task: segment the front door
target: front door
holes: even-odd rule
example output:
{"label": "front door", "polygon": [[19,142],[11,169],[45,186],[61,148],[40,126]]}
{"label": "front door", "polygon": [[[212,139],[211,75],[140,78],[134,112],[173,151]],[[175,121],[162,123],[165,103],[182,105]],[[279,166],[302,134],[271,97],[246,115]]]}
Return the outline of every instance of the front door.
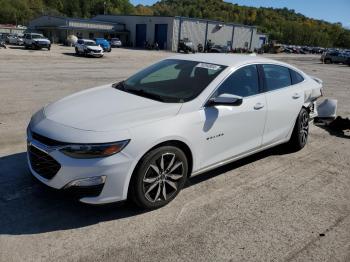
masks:
{"label": "front door", "polygon": [[230,75],[220,86],[213,95],[213,97],[223,94],[231,94],[244,97],[241,105],[233,106],[213,106],[203,108],[200,113],[203,120],[203,124],[201,134],[203,143],[200,154],[202,168],[245,153],[255,149],[261,146],[262,139],[267,110],[265,95],[260,92],[258,72],[256,65],[250,65],[239,69]]}

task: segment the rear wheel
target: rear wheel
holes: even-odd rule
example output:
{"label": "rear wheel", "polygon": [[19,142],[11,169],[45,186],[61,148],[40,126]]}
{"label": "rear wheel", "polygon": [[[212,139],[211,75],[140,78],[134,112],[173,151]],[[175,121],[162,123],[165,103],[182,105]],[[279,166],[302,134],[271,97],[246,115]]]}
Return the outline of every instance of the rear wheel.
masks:
{"label": "rear wheel", "polygon": [[325,63],[327,64],[331,64],[332,63],[331,59],[325,59]]}
{"label": "rear wheel", "polygon": [[77,47],[75,47],[75,51],[76,55],[80,55],[80,53]]}
{"label": "rear wheel", "polygon": [[297,150],[301,150],[306,144],[308,139],[309,131],[309,115],[308,111],[304,108],[302,108],[299,114],[295,124],[291,138],[288,144],[293,149],[297,151]]}
{"label": "rear wheel", "polygon": [[134,174],[130,186],[130,197],[137,205],[143,208],[158,208],[163,206],[172,201],[183,187],[187,178],[188,166],[188,162],[186,156],[183,151],[176,147],[170,146],[162,146],[151,151],[144,156]]}

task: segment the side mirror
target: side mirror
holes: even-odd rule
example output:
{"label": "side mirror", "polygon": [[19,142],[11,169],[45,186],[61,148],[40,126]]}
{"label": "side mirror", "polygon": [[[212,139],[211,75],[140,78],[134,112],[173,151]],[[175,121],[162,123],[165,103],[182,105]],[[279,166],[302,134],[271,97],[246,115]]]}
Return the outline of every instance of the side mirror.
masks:
{"label": "side mirror", "polygon": [[206,106],[210,107],[211,106],[221,105],[228,106],[237,106],[241,105],[243,101],[243,97],[230,94],[222,94],[218,96],[210,99],[209,99],[206,105]]}

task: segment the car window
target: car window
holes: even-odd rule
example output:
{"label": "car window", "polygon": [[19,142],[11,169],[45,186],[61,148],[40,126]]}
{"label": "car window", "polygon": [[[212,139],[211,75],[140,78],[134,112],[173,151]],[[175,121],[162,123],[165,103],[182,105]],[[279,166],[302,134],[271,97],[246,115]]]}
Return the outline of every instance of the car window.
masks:
{"label": "car window", "polygon": [[295,84],[301,83],[300,82],[304,81],[304,79],[302,75],[295,71],[290,69],[290,73],[292,81],[293,86]]}
{"label": "car window", "polygon": [[143,70],[125,81],[116,87],[120,90],[146,97],[164,102],[175,103],[180,103],[189,101],[195,98],[226,68],[226,66],[201,62],[173,59],[167,59],[153,65]]}
{"label": "car window", "polygon": [[150,74],[146,77],[141,80],[140,83],[143,84],[147,83],[164,81],[171,80],[178,78],[180,72],[180,68],[179,67],[178,69],[176,64],[172,64],[172,65],[167,66],[160,69]]}
{"label": "car window", "polygon": [[284,87],[289,86],[292,84],[290,75],[289,70],[287,67],[276,65],[263,65],[263,71],[264,71],[266,87],[267,91],[270,91],[279,89]]}
{"label": "car window", "polygon": [[33,34],[32,36],[32,40],[33,39],[43,38],[43,35],[35,34]]}
{"label": "car window", "polygon": [[87,46],[97,46],[97,44],[93,41],[86,41],[83,43]]}
{"label": "car window", "polygon": [[258,73],[256,65],[250,65],[239,69],[229,76],[220,86],[215,93],[215,97],[216,96],[226,93],[227,94],[231,94],[240,96],[245,97],[255,95],[259,93],[259,82]]}

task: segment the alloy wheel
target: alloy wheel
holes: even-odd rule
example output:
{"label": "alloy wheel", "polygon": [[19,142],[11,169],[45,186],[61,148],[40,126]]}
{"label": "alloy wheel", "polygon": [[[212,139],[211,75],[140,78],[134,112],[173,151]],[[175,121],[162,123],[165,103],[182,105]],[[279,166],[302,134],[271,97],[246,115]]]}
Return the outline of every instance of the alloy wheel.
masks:
{"label": "alloy wheel", "polygon": [[302,115],[301,117],[300,124],[300,136],[301,142],[303,145],[306,144],[308,136],[309,128],[309,119],[308,114],[305,110]]}
{"label": "alloy wheel", "polygon": [[143,178],[143,192],[145,197],[148,201],[153,202],[165,201],[175,195],[179,189],[179,184],[181,180],[185,174],[184,163],[173,153],[164,153],[159,157],[149,164],[148,168],[147,168]]}

